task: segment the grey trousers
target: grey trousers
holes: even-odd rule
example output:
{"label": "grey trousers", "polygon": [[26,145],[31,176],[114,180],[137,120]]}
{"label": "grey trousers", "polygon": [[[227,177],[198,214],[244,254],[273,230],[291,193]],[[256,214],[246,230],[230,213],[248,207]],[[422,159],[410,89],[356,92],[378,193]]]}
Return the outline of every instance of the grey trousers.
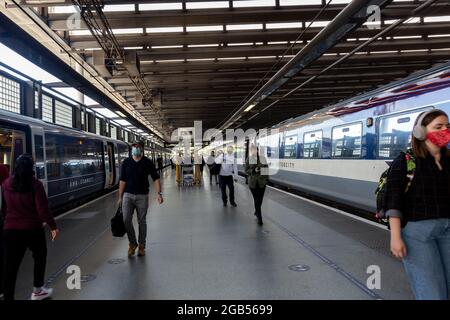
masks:
{"label": "grey trousers", "polygon": [[137,212],[139,231],[139,244],[145,245],[146,241],[147,227],[146,218],[148,207],[148,195],[136,195],[128,193],[124,193],[122,203],[122,209],[125,226],[130,244],[137,245],[136,236],[132,220],[135,208]]}

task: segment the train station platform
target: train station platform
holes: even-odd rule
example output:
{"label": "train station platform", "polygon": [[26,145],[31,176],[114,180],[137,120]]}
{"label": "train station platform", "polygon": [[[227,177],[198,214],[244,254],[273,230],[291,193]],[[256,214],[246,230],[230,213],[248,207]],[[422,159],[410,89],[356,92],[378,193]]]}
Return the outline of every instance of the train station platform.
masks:
{"label": "train station platform", "polygon": [[[153,201],[149,209],[146,257],[127,257],[128,242],[126,238],[113,238],[110,231],[110,220],[116,209],[117,191],[107,195],[57,218],[60,231],[59,237],[54,243],[49,240],[46,278],[49,285],[54,288],[54,300],[124,299],[128,300],[155,299],[182,300],[213,299],[253,300],[278,299],[353,299],[357,300],[378,299],[413,299],[402,265],[389,254],[389,232],[378,227],[341,214],[336,211],[273,188],[267,188],[263,206],[264,227],[258,226],[253,213],[253,200],[248,187],[241,181],[235,184],[237,207],[222,207],[219,185],[209,185],[209,176],[205,173],[203,186],[177,187],[174,173],[170,168],[165,170],[162,180],[165,201],[162,206]],[[19,273],[15,299],[29,299],[32,286],[32,262],[28,253]],[[70,264],[81,267],[82,278],[81,289],[68,290],[66,269]],[[371,274],[367,272],[368,266],[379,266],[381,273],[381,289],[368,289],[366,283]]]}

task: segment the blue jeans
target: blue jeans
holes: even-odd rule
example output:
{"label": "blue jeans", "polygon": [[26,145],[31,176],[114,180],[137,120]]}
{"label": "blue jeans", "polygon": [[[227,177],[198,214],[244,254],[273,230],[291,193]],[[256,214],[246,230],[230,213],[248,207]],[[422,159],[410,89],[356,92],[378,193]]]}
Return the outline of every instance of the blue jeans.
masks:
{"label": "blue jeans", "polygon": [[450,299],[450,219],[446,218],[440,219],[433,219],[410,222],[402,230],[402,238],[406,246],[407,254],[403,260],[403,264],[414,294],[417,300],[445,300]]}

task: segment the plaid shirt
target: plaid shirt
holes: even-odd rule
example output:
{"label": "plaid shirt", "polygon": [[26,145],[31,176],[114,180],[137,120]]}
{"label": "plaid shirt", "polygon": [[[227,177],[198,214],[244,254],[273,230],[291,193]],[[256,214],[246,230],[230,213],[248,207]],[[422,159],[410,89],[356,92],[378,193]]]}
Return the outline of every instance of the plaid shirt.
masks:
{"label": "plaid shirt", "polygon": [[388,176],[384,201],[384,206],[387,216],[396,217],[400,217],[405,221],[415,221],[429,219],[446,218],[450,218],[450,157],[446,155],[446,150],[444,147],[441,157],[442,172],[437,166],[433,157],[429,153],[425,159],[416,157],[416,167],[413,179],[408,191],[405,193],[406,187],[408,180],[406,166],[406,160],[404,154],[399,155],[393,162]]}

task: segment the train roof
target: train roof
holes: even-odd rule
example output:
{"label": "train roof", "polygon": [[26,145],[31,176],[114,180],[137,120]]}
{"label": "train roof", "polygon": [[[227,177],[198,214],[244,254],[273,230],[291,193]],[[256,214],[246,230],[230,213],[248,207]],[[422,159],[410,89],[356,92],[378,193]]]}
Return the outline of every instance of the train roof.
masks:
{"label": "train roof", "polygon": [[95,134],[77,129],[63,126],[46,122],[42,120],[23,115],[8,111],[0,109],[1,118],[11,122],[14,122],[18,124],[22,124],[40,126],[49,129],[71,132],[78,134],[81,134],[88,137],[113,141],[124,144],[128,144],[126,142],[108,137]]}
{"label": "train roof", "polygon": [[[442,64],[429,69],[416,72],[407,77],[390,83],[368,92],[359,94],[353,97],[329,106],[308,113],[297,117],[288,119],[271,127],[276,128],[286,125],[295,123],[302,120],[328,115],[338,116],[346,112],[337,112],[333,114],[332,110],[341,110],[345,108],[350,109],[359,102],[368,102],[365,107],[365,109],[373,107],[377,104],[371,105],[371,100],[381,93],[393,92],[395,88],[399,87],[411,82],[428,78],[434,77],[442,73],[447,75],[446,71],[450,71],[450,62]],[[354,108],[354,112],[361,110],[361,108]],[[450,73],[448,73],[448,77],[450,77]]]}

